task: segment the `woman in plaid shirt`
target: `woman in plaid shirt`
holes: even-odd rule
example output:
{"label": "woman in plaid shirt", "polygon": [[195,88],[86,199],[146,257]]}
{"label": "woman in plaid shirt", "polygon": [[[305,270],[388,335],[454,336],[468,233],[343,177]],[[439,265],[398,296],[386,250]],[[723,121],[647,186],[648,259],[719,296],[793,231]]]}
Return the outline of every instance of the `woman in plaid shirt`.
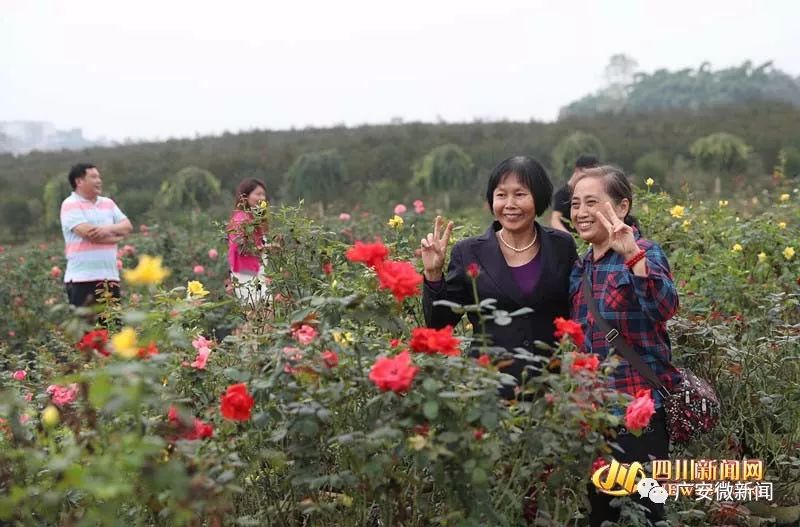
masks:
{"label": "woman in plaid shirt", "polygon": [[[608,356],[611,346],[589,310],[582,291],[583,276],[588,273],[591,285],[591,292],[600,314],[615,329],[654,371],[668,388],[679,380],[677,370],[671,365],[671,347],[665,324],[677,312],[679,301],[666,256],[658,245],[642,238],[635,220],[630,214],[633,201],[632,189],[624,173],[619,168],[604,166],[577,173],[570,182],[573,192],[571,204],[571,219],[579,236],[591,246],[584,257],[576,262],[570,280],[571,318],[581,323],[585,336],[585,352],[598,354],[602,360]],[[614,451],[614,458],[623,463],[668,458],[669,444],[661,393],[652,389],[656,410],[648,427],[638,437],[621,428],[615,441],[623,451]],[[619,364],[612,375],[614,385],[618,390],[634,395],[638,390],[651,388],[642,375],[617,353]],[[590,520],[592,526],[600,526],[604,520],[618,521],[619,510],[610,506],[611,496],[599,493],[591,486],[590,497],[592,508]],[[641,503],[649,509],[647,519],[654,523],[664,518],[664,507],[645,498]]]}

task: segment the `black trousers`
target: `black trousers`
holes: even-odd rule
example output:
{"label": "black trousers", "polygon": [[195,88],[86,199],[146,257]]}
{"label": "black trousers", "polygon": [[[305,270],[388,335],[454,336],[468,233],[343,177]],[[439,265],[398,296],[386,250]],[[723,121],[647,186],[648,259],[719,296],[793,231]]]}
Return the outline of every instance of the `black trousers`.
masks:
{"label": "black trousers", "polygon": [[[654,459],[668,459],[669,453],[669,442],[664,411],[662,407],[655,412],[647,429],[638,437],[626,432],[621,434],[614,440],[623,450],[622,452],[612,447],[612,456],[621,463],[630,463],[637,461],[644,463]],[[612,507],[610,503],[614,497],[598,491],[593,484],[589,483],[589,499],[591,507],[590,520],[591,527],[600,527],[604,521],[618,522],[620,515],[620,508]],[[638,492],[630,496],[639,503],[648,509],[646,516],[653,526],[657,521],[665,520],[665,509],[663,504],[657,504],[646,498],[640,498]]]}
{"label": "black trousers", "polygon": [[100,280],[102,281],[80,282],[70,282],[65,284],[67,297],[70,304],[77,307],[81,307],[94,305],[107,287],[113,298],[119,299],[121,294],[119,283],[114,281]]}

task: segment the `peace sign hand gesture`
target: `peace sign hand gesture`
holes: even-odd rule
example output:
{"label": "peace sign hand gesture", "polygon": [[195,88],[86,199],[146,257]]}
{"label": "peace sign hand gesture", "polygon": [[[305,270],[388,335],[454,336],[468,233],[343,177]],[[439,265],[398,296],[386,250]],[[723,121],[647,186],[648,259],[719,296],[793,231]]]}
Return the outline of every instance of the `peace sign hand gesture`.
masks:
{"label": "peace sign hand gesture", "polygon": [[447,226],[443,228],[443,220],[441,216],[437,216],[434,223],[434,233],[428,233],[426,237],[421,240],[421,255],[423,263],[425,278],[429,281],[437,281],[442,279],[443,274],[442,267],[443,269],[447,249],[454,224],[452,221],[448,222]]}
{"label": "peace sign hand gesture", "polygon": [[624,223],[616,214],[610,202],[606,202],[604,206],[594,211],[595,217],[603,226],[608,231],[610,248],[619,254],[621,254],[626,261],[636,254],[639,250],[635,240],[632,227]]}

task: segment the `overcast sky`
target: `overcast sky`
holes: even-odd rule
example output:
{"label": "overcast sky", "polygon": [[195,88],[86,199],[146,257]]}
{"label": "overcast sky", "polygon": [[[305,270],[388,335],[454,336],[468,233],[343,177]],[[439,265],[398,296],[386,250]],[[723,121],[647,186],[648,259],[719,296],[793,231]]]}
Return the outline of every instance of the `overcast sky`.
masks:
{"label": "overcast sky", "polygon": [[569,1],[565,0],[406,0],[402,2],[373,0],[200,1],[196,0],[0,0],[0,120],[46,120],[60,128],[81,127],[89,138],[162,138],[257,128],[281,129],[314,125],[381,123],[399,117],[408,120],[470,121],[474,119],[553,120],[561,106],[603,85],[603,68],[613,53],[626,53],[638,61],[641,69],[696,67],[707,59],[715,69],[751,59],[756,63],[768,60],[793,75],[800,75],[800,1],[674,0],[663,2],[644,0]]}

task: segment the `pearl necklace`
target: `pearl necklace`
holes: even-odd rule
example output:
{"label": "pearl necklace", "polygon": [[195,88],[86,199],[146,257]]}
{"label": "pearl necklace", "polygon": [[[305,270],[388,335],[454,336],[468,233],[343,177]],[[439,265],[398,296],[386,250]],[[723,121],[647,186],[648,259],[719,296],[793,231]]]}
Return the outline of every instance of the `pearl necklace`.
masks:
{"label": "pearl necklace", "polygon": [[517,253],[521,253],[531,248],[537,241],[538,232],[534,227],[534,236],[532,241],[526,246],[522,248],[517,248],[511,245],[505,241],[500,230],[497,233],[500,240],[504,245],[513,251]]}

